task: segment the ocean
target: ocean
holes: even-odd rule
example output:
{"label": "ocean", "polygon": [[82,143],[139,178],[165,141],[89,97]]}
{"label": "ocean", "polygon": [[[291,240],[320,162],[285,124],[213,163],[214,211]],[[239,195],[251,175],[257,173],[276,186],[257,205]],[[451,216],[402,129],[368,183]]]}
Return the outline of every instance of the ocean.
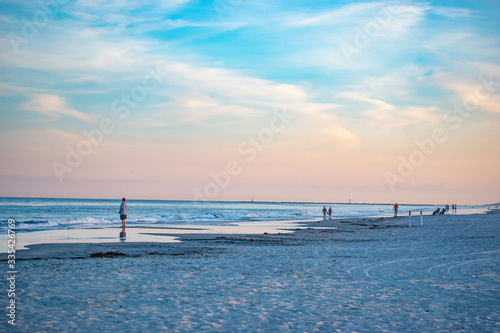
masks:
{"label": "ocean", "polygon": [[[139,200],[127,200],[128,210],[127,226],[134,226],[199,225],[223,226],[240,225],[251,222],[280,221],[298,221],[322,219],[322,206],[331,207],[333,211],[332,218],[367,217],[382,217],[393,216],[393,204],[357,204],[335,203],[300,203],[278,202],[234,202]],[[21,232],[91,228],[121,227],[118,211],[121,200],[101,199],[22,198],[5,198],[0,198],[0,227],[2,234],[6,232],[8,219],[16,220],[16,231]],[[424,214],[429,214],[440,205],[409,205],[399,204],[399,215],[407,215],[410,210],[417,214],[422,210]],[[459,206],[459,213],[483,212],[484,209],[473,208],[469,206]]]}

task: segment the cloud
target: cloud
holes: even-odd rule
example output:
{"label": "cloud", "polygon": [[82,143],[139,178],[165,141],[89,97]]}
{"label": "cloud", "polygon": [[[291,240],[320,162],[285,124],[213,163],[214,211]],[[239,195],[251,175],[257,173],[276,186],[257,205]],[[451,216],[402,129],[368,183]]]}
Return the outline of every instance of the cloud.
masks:
{"label": "cloud", "polygon": [[[154,1],[103,1],[96,0],[92,1],[79,1],[70,6],[66,7],[69,13],[87,26],[93,26],[97,28],[101,28],[106,27],[115,34],[126,32],[131,36],[137,37],[142,34],[149,34],[153,31],[163,31],[191,27],[222,30],[222,31],[233,30],[249,24],[244,22],[224,21],[216,21],[210,20],[211,16],[198,21],[181,18],[170,18],[169,16],[174,13],[193,0],[188,0],[166,1],[162,2]],[[206,7],[212,8],[211,4]]]}
{"label": "cloud", "polygon": [[148,20],[140,23],[139,31],[143,32],[152,31],[156,30],[161,31],[185,28],[196,28],[213,29],[223,31],[228,31],[237,29],[251,25],[252,24],[248,22],[236,21],[204,21],[200,22],[178,19],[162,19],[157,21],[153,21]]}
{"label": "cloud", "polygon": [[[46,135],[51,138],[56,139],[63,142],[76,142],[82,139],[81,135],[74,134],[66,131],[54,128],[48,128],[43,131],[44,136],[45,135]],[[39,132],[38,135],[40,134]]]}
{"label": "cloud", "polygon": [[339,9],[331,10],[325,13],[313,14],[296,14],[290,15],[284,18],[283,23],[284,27],[299,27],[337,24],[340,22],[345,22],[353,16],[359,16],[359,14],[364,13],[369,10],[380,7],[380,4],[375,3],[371,3],[353,4],[345,6]]}
{"label": "cloud", "polygon": [[298,67],[317,67],[330,70],[368,71],[385,66],[390,62],[391,67],[396,63],[390,60],[395,59],[409,47],[413,47],[415,35],[419,35],[421,30],[426,30],[426,26],[421,29],[420,24],[429,11],[429,6],[422,4],[401,4],[394,2],[368,2],[364,3],[351,4],[324,12],[302,14],[284,14],[282,19],[278,20],[278,26],[288,34],[294,34],[294,38],[290,42],[287,38],[291,52],[285,55],[292,65]]}
{"label": "cloud", "polygon": [[95,29],[89,29],[77,24],[72,27],[62,25],[53,29],[51,40],[35,38],[26,46],[30,48],[30,52],[22,52],[14,56],[11,48],[5,48],[0,53],[0,61],[6,66],[12,68],[31,69],[49,72],[53,75],[58,75],[71,78],[82,75],[91,76],[95,79],[107,74],[112,74],[128,72],[147,62],[147,42],[142,41],[131,38],[127,41],[121,38],[112,38],[110,30],[105,32],[103,28]]}
{"label": "cloud", "polygon": [[[500,114],[500,76],[498,72],[496,76],[491,74],[490,75],[482,76],[482,79],[473,80],[448,74],[441,74],[436,76],[436,81],[444,88],[453,92],[458,96],[457,100],[459,105],[467,106],[468,109],[480,109],[487,112]],[[486,85],[485,87],[484,82],[491,82],[491,84]]]}
{"label": "cloud", "polygon": [[[236,71],[222,68],[208,67],[187,63],[169,63],[164,66],[164,72],[168,73],[168,80],[178,86],[181,86],[190,91],[202,93],[213,98],[225,99],[226,103],[248,104],[272,107],[281,105],[285,103],[292,103],[306,100],[309,96],[306,90],[297,85],[281,83],[249,76]],[[213,100],[209,102],[213,105]],[[165,93],[170,94],[167,90]]]}
{"label": "cloud", "polygon": [[246,119],[251,115],[256,113],[256,110],[251,108],[240,105],[235,101],[232,103],[222,98],[211,97],[210,95],[199,91],[190,91],[183,94],[178,94],[172,96],[173,100],[164,104],[162,109],[168,109],[172,110],[173,119],[182,123],[191,122],[202,123],[216,118],[220,121],[231,122],[242,117]]}
{"label": "cloud", "polygon": [[439,108],[434,106],[428,107],[410,107],[403,109],[407,117],[412,120],[417,121],[428,123],[437,124],[443,119]]}
{"label": "cloud", "polygon": [[73,16],[79,17],[89,22],[100,23],[104,22],[107,24],[124,26],[130,24],[142,21],[146,16],[150,19],[158,19],[171,12],[192,1],[193,0],[179,0],[159,1],[115,0],[108,1],[101,0],[80,0],[64,7]]}
{"label": "cloud", "polygon": [[63,115],[65,115],[76,118],[83,121],[90,122],[94,121],[94,117],[90,115],[84,113],[70,108],[66,105],[66,100],[56,95],[40,94],[33,94],[28,102],[21,105],[27,110],[43,114],[48,116],[53,120],[58,119]]}
{"label": "cloud", "polygon": [[411,124],[420,123],[424,123],[437,124],[442,118],[439,112],[440,108],[433,106],[423,107],[407,106],[397,107],[385,101],[378,99],[368,97],[361,93],[349,92],[345,92],[334,95],[339,98],[344,98],[356,101],[367,103],[373,107],[361,112],[366,116],[370,118],[380,126],[387,128],[399,127]]}
{"label": "cloud", "polygon": [[431,8],[431,7],[422,4],[416,5],[407,5],[403,4],[389,7],[388,11],[393,15],[392,20],[390,23],[390,29],[385,35],[394,35],[396,36],[407,31],[409,29],[417,24],[426,14]]}
{"label": "cloud", "polygon": [[3,83],[0,82],[0,96],[10,96],[18,94],[22,94],[25,89],[26,88],[22,88],[18,87]]}
{"label": "cloud", "polygon": [[438,15],[453,18],[467,18],[472,17],[473,13],[470,9],[464,8],[447,7],[441,6],[432,6],[432,12]]}
{"label": "cloud", "polygon": [[296,126],[290,130],[291,135],[290,139],[292,143],[298,141],[309,146],[308,150],[314,150],[314,146],[320,149],[319,153],[322,153],[321,149],[326,145],[329,147],[330,151],[335,150],[336,151],[340,150],[345,151],[357,146],[360,142],[360,138],[343,124],[339,117],[334,114],[339,105],[324,103],[301,103],[290,105],[288,108],[292,114],[297,115]]}
{"label": "cloud", "polygon": [[363,30],[366,24],[371,23],[382,25],[383,28],[391,27],[384,31],[384,35],[395,37],[402,33],[419,22],[422,17],[429,11],[431,7],[421,4],[402,4],[395,2],[368,2],[366,3],[350,4],[340,8],[317,14],[291,14],[282,19],[282,25],[285,27],[297,28],[296,27],[329,26],[356,26]]}

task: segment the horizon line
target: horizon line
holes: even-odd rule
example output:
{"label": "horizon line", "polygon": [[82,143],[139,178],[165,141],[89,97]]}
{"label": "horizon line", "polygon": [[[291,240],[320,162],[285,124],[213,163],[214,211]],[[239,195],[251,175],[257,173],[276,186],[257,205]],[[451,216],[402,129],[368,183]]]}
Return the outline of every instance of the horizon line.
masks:
{"label": "horizon line", "polygon": [[[299,203],[308,204],[329,204],[374,205],[393,205],[393,203],[367,202],[348,202],[306,201],[277,201],[233,200],[197,200],[175,199],[127,199],[127,201],[133,200],[138,201],[167,201],[190,202],[196,203],[199,202],[211,202],[218,203],[216,202],[245,203],[285,203],[301,204]],[[5,197],[0,195],[0,199],[58,199],[81,200],[121,200],[121,198],[114,199],[110,198],[88,198],[66,197],[40,197],[18,196]],[[398,205],[424,205],[428,206],[443,205],[447,204],[423,203],[398,203]],[[499,203],[479,204],[460,204],[467,206],[487,206],[500,205],[500,201]]]}

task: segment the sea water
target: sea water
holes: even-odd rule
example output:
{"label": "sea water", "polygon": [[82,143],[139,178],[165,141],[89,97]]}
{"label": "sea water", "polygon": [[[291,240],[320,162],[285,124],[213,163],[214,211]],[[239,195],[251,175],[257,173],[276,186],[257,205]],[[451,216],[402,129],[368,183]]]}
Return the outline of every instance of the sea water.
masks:
{"label": "sea water", "polygon": [[[138,226],[149,227],[153,226],[184,225],[188,226],[197,225],[223,226],[242,225],[258,222],[273,221],[300,221],[321,219],[323,215],[322,210],[324,206],[333,210],[332,218],[367,217],[382,217],[393,216],[393,204],[370,204],[259,202],[166,201],[162,200],[132,200],[127,200],[127,226]],[[16,232],[23,232],[47,230],[60,230],[90,228],[103,228],[121,226],[118,212],[121,200],[99,199],[25,198],[0,198],[0,228],[3,234],[7,229],[8,218],[16,221]],[[407,215],[410,210],[417,214],[422,210],[425,214],[429,214],[439,206],[435,205],[403,205],[399,204],[399,215]],[[462,206],[458,211],[462,213],[483,212],[483,210]]]}

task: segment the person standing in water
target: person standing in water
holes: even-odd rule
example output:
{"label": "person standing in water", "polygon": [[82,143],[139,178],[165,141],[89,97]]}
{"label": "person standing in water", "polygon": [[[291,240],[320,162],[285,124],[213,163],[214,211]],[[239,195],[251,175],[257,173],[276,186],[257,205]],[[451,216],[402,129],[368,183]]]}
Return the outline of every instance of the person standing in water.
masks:
{"label": "person standing in water", "polygon": [[397,203],[396,203],[393,208],[394,210],[394,217],[397,217],[398,207],[399,207]]}
{"label": "person standing in water", "polygon": [[121,221],[122,221],[122,228],[125,228],[125,226],[127,215],[127,209],[126,198],[122,198],[122,202],[120,206],[119,212]]}
{"label": "person standing in water", "polygon": [[326,206],[324,206],[322,212],[323,210],[323,218],[326,219],[326,215],[327,211]]}
{"label": "person standing in water", "polygon": [[331,206],[328,210],[329,219],[331,219],[332,214],[332,210]]}

